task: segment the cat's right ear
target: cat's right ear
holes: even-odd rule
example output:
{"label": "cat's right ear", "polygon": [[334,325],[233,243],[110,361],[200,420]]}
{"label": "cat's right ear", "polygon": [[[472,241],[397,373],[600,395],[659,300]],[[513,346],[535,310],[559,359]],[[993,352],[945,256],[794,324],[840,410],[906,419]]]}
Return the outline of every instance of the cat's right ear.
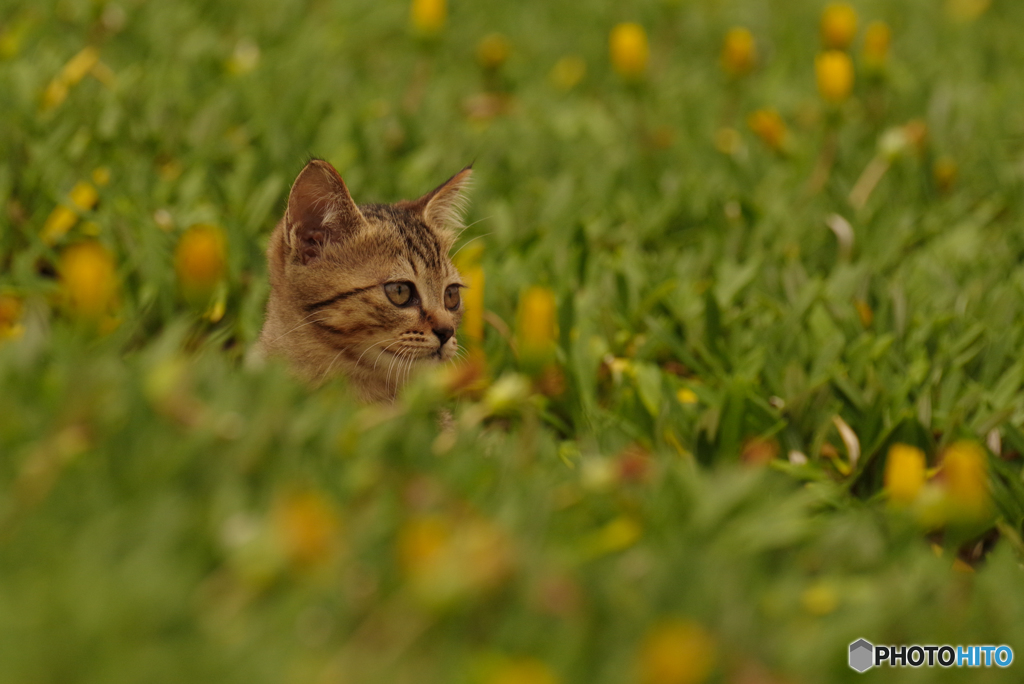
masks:
{"label": "cat's right ear", "polygon": [[331,164],[322,160],[314,159],[309,162],[296,179],[289,194],[287,212],[288,242],[294,257],[305,265],[322,256],[325,245],[341,242],[367,225],[365,218],[354,202],[342,178]]}

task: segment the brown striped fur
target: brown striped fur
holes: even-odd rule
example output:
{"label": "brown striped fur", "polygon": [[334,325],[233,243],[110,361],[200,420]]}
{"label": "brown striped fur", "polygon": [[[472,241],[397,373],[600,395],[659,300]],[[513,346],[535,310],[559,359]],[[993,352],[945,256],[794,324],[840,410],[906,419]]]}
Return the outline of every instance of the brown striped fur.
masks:
{"label": "brown striped fur", "polygon": [[[356,206],[338,172],[326,161],[314,159],[299,174],[290,192],[287,210],[272,234],[267,253],[271,290],[259,346],[265,354],[284,356],[297,374],[315,384],[338,374],[345,374],[363,399],[370,401],[390,401],[416,365],[450,360],[458,349],[455,332],[462,316],[462,302],[452,311],[444,305],[444,291],[451,285],[461,285],[459,274],[447,256],[461,226],[459,214],[471,171],[468,167],[417,201]],[[402,307],[392,304],[383,287],[392,282],[412,282],[419,300]]]}

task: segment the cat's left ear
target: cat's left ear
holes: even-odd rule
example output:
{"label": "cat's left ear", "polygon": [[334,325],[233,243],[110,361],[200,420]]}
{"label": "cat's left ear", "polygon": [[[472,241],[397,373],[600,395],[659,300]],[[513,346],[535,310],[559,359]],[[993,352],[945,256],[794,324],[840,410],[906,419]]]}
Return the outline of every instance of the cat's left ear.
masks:
{"label": "cat's left ear", "polygon": [[467,166],[439,187],[413,202],[401,202],[400,206],[421,215],[425,223],[436,230],[457,232],[463,228],[462,215],[468,201],[465,194],[471,182],[472,174],[472,166]]}

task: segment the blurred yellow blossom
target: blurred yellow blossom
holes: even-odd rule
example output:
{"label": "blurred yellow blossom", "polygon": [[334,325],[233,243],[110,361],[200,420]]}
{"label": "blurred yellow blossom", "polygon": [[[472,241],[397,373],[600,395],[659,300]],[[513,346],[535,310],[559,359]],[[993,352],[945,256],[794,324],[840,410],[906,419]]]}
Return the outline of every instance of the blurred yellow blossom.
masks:
{"label": "blurred yellow blossom", "polygon": [[466,341],[467,346],[479,346],[483,339],[484,331],[484,309],[485,275],[483,268],[477,264],[462,271],[464,282],[467,286],[463,291],[462,297],[463,303],[463,315],[461,329]]}
{"label": "blurred yellow blossom", "polygon": [[633,22],[627,22],[616,25],[611,32],[609,43],[611,61],[616,72],[626,79],[637,80],[643,77],[647,69],[649,58],[649,48],[646,34],[642,26]]}
{"label": "blurred yellow blossom", "polygon": [[891,30],[885,22],[875,21],[867,26],[864,39],[863,56],[864,63],[870,70],[881,71],[887,63],[891,41]]}
{"label": "blurred yellow blossom", "polygon": [[734,27],[727,32],[724,41],[721,56],[721,64],[726,73],[734,78],[747,74],[755,67],[757,60],[757,51],[754,36],[748,29],[741,27]]}
{"label": "blurred yellow blossom", "polygon": [[557,323],[557,309],[553,292],[548,288],[536,286],[526,290],[520,299],[517,331],[520,357],[528,363],[548,361],[553,354],[558,334]]}
{"label": "blurred yellow blossom", "polygon": [[273,526],[280,542],[292,564],[301,568],[309,568],[324,564],[334,557],[339,547],[340,521],[335,509],[325,497],[316,491],[308,490],[285,495],[277,502],[272,511]]}
{"label": "blurred yellow blossom", "polygon": [[22,305],[20,299],[10,294],[0,294],[0,340],[15,338],[20,336],[23,332],[23,327],[21,323],[21,315]]}
{"label": "blurred yellow blossom", "polygon": [[93,170],[91,176],[94,183],[98,186],[103,187],[109,184],[111,177],[111,172],[108,166],[100,166]]}
{"label": "blurred yellow blossom", "polygon": [[447,0],[412,0],[410,11],[411,22],[418,33],[428,36],[438,34],[444,27],[447,16]]}
{"label": "blurred yellow blossom", "polygon": [[557,88],[564,91],[570,90],[580,83],[586,75],[586,63],[583,58],[575,55],[572,55],[563,57],[556,62],[549,75],[550,82]]}
{"label": "blurred yellow blossom", "polygon": [[677,399],[681,404],[688,405],[697,404],[699,400],[697,394],[692,389],[684,387],[678,390],[677,395]]}
{"label": "blurred yellow blossom", "polygon": [[918,448],[904,444],[894,444],[889,448],[884,475],[884,487],[891,503],[898,505],[906,505],[912,503],[918,496],[924,486],[926,463],[924,453]]}
{"label": "blurred yellow blossom", "polygon": [[223,233],[218,227],[207,224],[197,224],[186,230],[179,241],[175,255],[175,268],[179,282],[186,297],[198,299],[208,297],[216,286],[225,277],[226,259],[226,243]]}
{"label": "blurred yellow blossom", "polygon": [[41,238],[44,243],[51,246],[55,244],[78,222],[78,211],[88,211],[95,207],[98,202],[98,193],[93,185],[85,181],[80,181],[73,187],[68,196],[69,201],[75,209],[70,208],[64,205],[58,205],[50,214],[41,231]]}
{"label": "blurred yellow blossom", "polygon": [[821,20],[821,32],[823,44],[827,49],[844,50],[848,48],[856,35],[858,19],[855,9],[847,3],[832,3],[825,8]]}
{"label": "blurred yellow blossom", "polygon": [[779,152],[784,151],[788,137],[788,130],[783,120],[775,109],[761,109],[750,114],[747,121],[749,127],[764,143],[768,147],[774,151]]}
{"label": "blurred yellow blossom", "polygon": [[42,106],[44,111],[57,107],[66,99],[70,88],[76,84],[99,63],[99,52],[95,47],[87,46],[73,56],[48,85],[44,92]]}
{"label": "blurred yellow blossom", "polygon": [[519,658],[517,659],[504,659],[491,670],[483,680],[484,684],[557,684],[561,681],[544,662],[533,658]]}
{"label": "blurred yellow blossom", "polygon": [[815,64],[818,88],[821,95],[827,102],[836,105],[843,103],[851,94],[854,81],[854,70],[852,61],[846,53],[836,50],[831,50],[818,54]]}
{"label": "blurred yellow blossom", "polygon": [[975,20],[987,11],[991,4],[991,0],[947,0],[946,5],[946,11],[948,16],[955,21],[967,22]]}
{"label": "blurred yellow blossom", "polygon": [[485,69],[491,70],[495,70],[501,67],[507,60],[511,50],[511,46],[507,38],[503,35],[499,33],[493,33],[484,37],[479,43],[477,47],[476,54],[478,64]]}
{"label": "blurred yellow blossom", "polygon": [[76,244],[64,250],[61,256],[59,270],[61,283],[66,302],[72,315],[84,320],[98,320],[110,311],[116,302],[118,288],[115,263],[111,254],[98,242],[90,241]]}
{"label": "blurred yellow blossom", "polygon": [[823,582],[816,582],[803,591],[800,599],[801,605],[806,612],[815,616],[823,616],[834,612],[839,607],[839,597],[836,591],[830,584]]}
{"label": "blurred yellow blossom", "polygon": [[708,679],[714,664],[716,647],[714,639],[699,625],[691,621],[678,619],[666,619],[653,626],[646,635],[640,647],[638,663],[641,684],[700,684]]}
{"label": "blurred yellow blossom", "polygon": [[950,516],[955,519],[978,520],[988,516],[990,509],[990,497],[986,455],[981,446],[971,441],[961,440],[948,447],[943,456],[942,463],[943,480]]}
{"label": "blurred yellow blossom", "polygon": [[510,574],[513,559],[509,542],[503,533],[489,521],[471,517],[458,519],[448,516],[428,514],[411,518],[400,530],[398,541],[398,557],[414,595],[427,606],[439,608],[497,587]]}

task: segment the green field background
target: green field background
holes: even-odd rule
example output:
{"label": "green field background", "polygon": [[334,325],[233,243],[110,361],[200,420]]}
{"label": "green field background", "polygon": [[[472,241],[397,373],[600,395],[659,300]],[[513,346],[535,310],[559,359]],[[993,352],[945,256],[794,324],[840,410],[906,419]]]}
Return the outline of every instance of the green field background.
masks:
{"label": "green field background", "polygon": [[[444,25],[431,34],[411,24],[409,3],[394,0],[4,1],[0,6],[0,293],[18,305],[0,340],[0,682],[13,684],[134,682],[584,684],[1021,681],[1020,669],[883,669],[859,675],[847,666],[847,644],[1009,644],[1023,657],[1024,343],[1024,5],[1017,0],[859,0],[853,93],[838,106],[822,102],[814,77],[824,3],[810,0],[449,1]],[[433,374],[414,380],[393,406],[358,406],[339,379],[311,391],[275,362],[252,362],[268,290],[264,251],[293,179],[312,154],[336,165],[358,203],[416,198],[471,162],[476,173],[461,255],[484,270],[486,379],[458,393]],[[892,444],[913,445],[927,457],[929,492],[942,485],[942,454],[960,439],[984,451],[989,510],[982,520],[941,522],[888,503],[884,466]],[[60,258],[78,242],[97,241],[114,258],[118,296],[101,330],[70,312]],[[180,237],[195,224],[213,225],[226,239],[225,275],[209,301],[185,297],[173,264]],[[557,347],[542,372],[516,355],[522,293],[539,286],[557,302]],[[623,79],[609,58],[609,34],[620,21],[642,25],[651,49],[643,77]],[[737,78],[722,71],[722,40],[732,26],[749,28],[757,44],[757,67]],[[861,55],[865,25],[876,20],[891,26],[892,45],[885,68],[869,74]],[[774,108],[789,130],[785,149],[775,152],[748,127],[749,114]],[[100,61],[56,99],[46,94],[73,56],[91,45]],[[861,207],[848,198],[867,167],[884,157],[887,169]],[[926,137],[885,157],[879,142],[913,120]],[[56,206],[72,208],[77,222],[55,242],[41,235]],[[482,66],[478,45],[495,32],[506,40],[501,64]],[[83,209],[67,199],[78,182],[93,184],[98,201]],[[551,73],[565,57],[586,67],[573,84]],[[837,240],[836,215],[851,226],[852,242]],[[442,431],[437,411],[451,411],[455,428]],[[659,656],[681,669],[657,670]]]}

